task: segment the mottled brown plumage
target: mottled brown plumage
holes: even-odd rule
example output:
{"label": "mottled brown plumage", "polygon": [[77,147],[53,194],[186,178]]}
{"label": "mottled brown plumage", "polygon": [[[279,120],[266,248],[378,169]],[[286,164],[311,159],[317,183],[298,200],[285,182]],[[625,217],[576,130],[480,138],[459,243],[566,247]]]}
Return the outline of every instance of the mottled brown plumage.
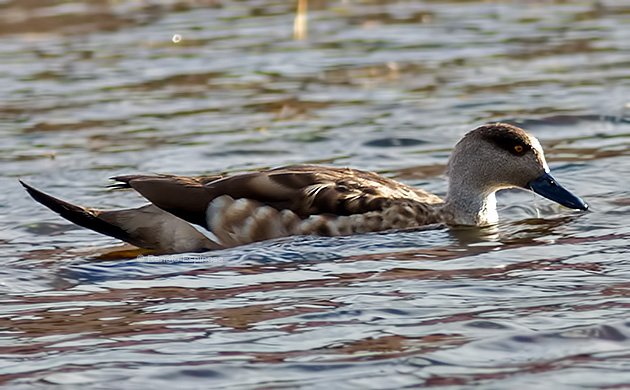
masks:
{"label": "mottled brown plumage", "polygon": [[[453,225],[487,225],[497,222],[495,191],[515,187],[532,189],[551,199],[575,208],[586,209],[586,204],[566,191],[552,188],[556,183],[552,180],[539,142],[523,130],[508,124],[496,123],[482,126],[468,133],[456,146],[448,165],[450,184],[447,198],[443,200],[434,195],[373,173],[354,169],[308,165],[296,165],[230,176],[220,175],[193,177],[166,175],[128,175],[115,177],[114,188],[132,188],[153,204],[139,209],[106,211],[82,208],[52,197],[25,185],[30,194],[37,200],[75,223],[140,246],[168,252],[209,250],[291,235],[314,235],[331,236],[409,228],[438,223]],[[201,226],[213,234],[212,241],[183,221]]]}
{"label": "mottled brown plumage", "polygon": [[[203,182],[197,178],[165,175],[151,176],[136,175],[115,177],[114,180],[121,181],[141,194],[154,204],[163,209],[191,222],[206,226],[205,222],[199,221],[199,214],[203,214],[211,201],[220,196],[227,195],[235,199],[249,199],[279,210],[289,209],[301,218],[322,214],[341,216],[380,210],[393,200],[405,199],[425,203],[437,203],[442,200],[434,195],[381,176],[375,173],[346,168],[324,167],[312,165],[295,165],[280,168],[236,175]],[[180,202],[183,197],[187,202]]]}
{"label": "mottled brown plumage", "polygon": [[139,175],[121,176],[113,178],[122,184],[117,187],[131,187],[158,207],[189,222],[203,226],[215,234],[223,245],[232,246],[268,239],[292,235],[320,235],[329,236],[406,228],[440,222],[428,205],[440,203],[439,197],[373,173],[349,168],[322,167],[311,165],[296,165],[226,177],[217,177],[213,180],[167,175]]}

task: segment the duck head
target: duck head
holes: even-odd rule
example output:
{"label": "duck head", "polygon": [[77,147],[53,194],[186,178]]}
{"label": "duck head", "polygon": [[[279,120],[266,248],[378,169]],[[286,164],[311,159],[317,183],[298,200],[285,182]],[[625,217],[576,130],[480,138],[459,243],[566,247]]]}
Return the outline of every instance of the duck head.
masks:
{"label": "duck head", "polygon": [[445,208],[453,218],[449,223],[465,225],[486,225],[496,223],[498,219],[495,194],[499,190],[509,188],[520,188],[532,191],[542,196],[571,209],[587,210],[588,206],[584,201],[564,188],[552,177],[539,141],[518,127],[503,123],[493,123],[478,127],[467,134],[455,147],[448,164],[449,189],[445,204]]}

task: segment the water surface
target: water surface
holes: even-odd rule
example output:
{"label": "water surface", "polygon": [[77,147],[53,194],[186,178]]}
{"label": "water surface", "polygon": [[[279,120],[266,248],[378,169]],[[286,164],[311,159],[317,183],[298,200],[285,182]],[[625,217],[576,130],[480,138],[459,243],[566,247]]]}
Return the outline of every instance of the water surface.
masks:
{"label": "water surface", "polygon": [[[398,388],[419,386],[449,388],[617,388],[630,386],[630,241],[630,9],[625,1],[444,2],[440,1],[310,1],[307,39],[292,39],[296,4],[284,1],[30,1],[0,0],[0,244],[0,383],[11,389],[46,387],[53,384],[97,388],[142,388],[173,385],[198,388]],[[149,257],[117,252],[118,242],[70,224],[29,199],[16,180],[20,178],[78,204],[103,207],[128,207],[143,204],[134,193],[107,191],[108,177],[119,174],[162,172],[191,175],[241,171],[304,162],[371,169],[444,196],[444,168],[452,145],[469,129],[484,122],[499,120],[520,124],[541,139],[556,178],[591,204],[592,213],[575,213],[528,193],[513,191],[499,194],[501,223],[496,229],[460,230],[439,229],[331,238],[294,237],[199,255]]]}

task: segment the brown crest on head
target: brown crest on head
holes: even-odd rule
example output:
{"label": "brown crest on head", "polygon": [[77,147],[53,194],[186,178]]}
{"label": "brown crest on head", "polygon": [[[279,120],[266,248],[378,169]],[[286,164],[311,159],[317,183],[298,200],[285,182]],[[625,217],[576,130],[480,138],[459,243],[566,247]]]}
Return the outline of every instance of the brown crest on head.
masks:
{"label": "brown crest on head", "polygon": [[529,137],[525,131],[515,126],[504,123],[491,123],[478,127],[476,130],[481,137],[481,138],[510,153],[516,156],[522,156],[524,155],[529,151],[533,149]]}

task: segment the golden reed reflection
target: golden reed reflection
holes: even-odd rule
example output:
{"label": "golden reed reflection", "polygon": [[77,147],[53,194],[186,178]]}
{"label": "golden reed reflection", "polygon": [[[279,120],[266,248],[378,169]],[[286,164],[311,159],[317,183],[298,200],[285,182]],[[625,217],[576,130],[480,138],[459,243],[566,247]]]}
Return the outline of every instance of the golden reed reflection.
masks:
{"label": "golden reed reflection", "polygon": [[297,0],[297,6],[296,15],[294,20],[293,37],[296,40],[304,40],[307,36],[307,20],[308,0]]}

